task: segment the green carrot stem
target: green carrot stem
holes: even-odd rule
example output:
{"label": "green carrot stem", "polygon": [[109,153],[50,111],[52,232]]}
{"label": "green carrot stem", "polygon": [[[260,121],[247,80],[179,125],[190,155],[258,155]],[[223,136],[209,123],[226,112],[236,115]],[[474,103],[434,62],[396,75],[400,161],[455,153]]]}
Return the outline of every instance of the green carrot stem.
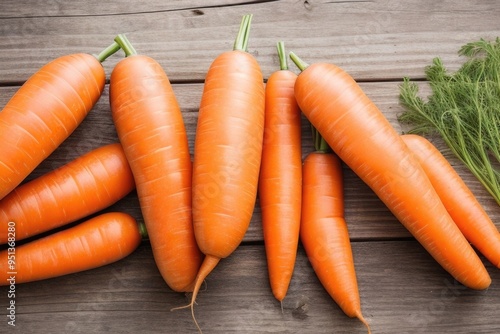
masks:
{"label": "green carrot stem", "polygon": [[137,55],[137,53],[134,47],[133,46],[124,34],[120,34],[114,38],[115,42],[119,44],[119,45],[123,50],[126,56],[126,57],[134,55]]}
{"label": "green carrot stem", "polygon": [[93,55],[98,59],[98,61],[102,63],[103,62],[109,57],[115,53],[120,49],[120,45],[118,43],[114,42],[112,44],[102,51],[97,55]]}
{"label": "green carrot stem", "polygon": [[295,53],[291,52],[290,51],[289,55],[292,60],[298,68],[302,71],[303,71],[310,65],[308,64],[298,57]]}
{"label": "green carrot stem", "polygon": [[139,230],[142,240],[149,240],[149,238],[147,230],[144,221],[143,223],[142,221],[138,223]]}
{"label": "green carrot stem", "polygon": [[328,153],[332,152],[331,148],[315,127],[311,124],[312,137],[313,139],[314,147],[317,152]]}
{"label": "green carrot stem", "polygon": [[280,65],[280,69],[283,70],[288,70],[288,66],[284,43],[285,42],[281,41],[277,43],[277,50],[279,58]]}
{"label": "green carrot stem", "polygon": [[251,23],[252,18],[253,14],[246,14],[248,15],[244,15],[241,22],[239,31],[234,43],[233,50],[247,51],[248,49],[248,42]]}

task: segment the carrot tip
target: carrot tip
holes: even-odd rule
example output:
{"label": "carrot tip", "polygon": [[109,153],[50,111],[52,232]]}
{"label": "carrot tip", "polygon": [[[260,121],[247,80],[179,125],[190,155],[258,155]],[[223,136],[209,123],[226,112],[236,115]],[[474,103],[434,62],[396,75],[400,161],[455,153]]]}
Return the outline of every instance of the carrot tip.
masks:
{"label": "carrot tip", "polygon": [[371,330],[368,322],[363,316],[361,313],[359,313],[355,316],[366,326],[368,333],[369,334],[371,334]]}
{"label": "carrot tip", "polygon": [[[170,309],[171,312],[183,309],[190,308],[194,302],[195,305],[197,305],[196,301],[192,301],[186,305],[175,307]],[[187,296],[187,293],[186,294]]]}
{"label": "carrot tip", "polygon": [[187,308],[191,307],[191,303],[188,304],[183,306],[181,306],[175,307],[170,309],[171,312]]}
{"label": "carrot tip", "polygon": [[220,260],[221,259],[214,256],[207,255],[204,260],[199,270],[196,278],[192,295],[191,302],[187,305],[182,306],[173,308],[169,311],[174,311],[187,308],[191,308],[191,312],[193,320],[199,332],[202,333],[201,329],[195,317],[194,310],[194,306],[196,303],[196,298],[199,291],[202,285],[205,281],[205,279],[215,267],[216,267]]}

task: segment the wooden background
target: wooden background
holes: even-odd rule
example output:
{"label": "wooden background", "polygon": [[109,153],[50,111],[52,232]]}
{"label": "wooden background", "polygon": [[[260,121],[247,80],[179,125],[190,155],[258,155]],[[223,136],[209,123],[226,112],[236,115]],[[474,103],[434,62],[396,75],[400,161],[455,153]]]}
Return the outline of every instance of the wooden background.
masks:
{"label": "wooden background", "polygon": [[[275,49],[276,41],[283,40],[288,51],[293,51],[309,63],[320,61],[333,62],[347,70],[380,108],[398,131],[403,131],[396,117],[402,110],[398,103],[399,86],[404,75],[420,81],[423,96],[429,92],[423,76],[424,69],[436,55],[453,71],[464,61],[456,54],[461,45],[480,38],[493,39],[500,35],[500,6],[496,0],[484,1],[334,1],[308,0],[268,1],[178,0],[165,2],[156,0],[131,1],[3,0],[0,5],[0,106],[4,105],[24,81],[41,66],[56,57],[73,52],[96,53],[108,45],[118,33],[125,33],[139,52],[153,57],[163,66],[174,86],[185,120],[192,150],[204,76],[211,62],[219,53],[231,49],[243,14],[254,13],[248,50],[258,59],[266,78],[279,67]],[[456,283],[414,240],[366,185],[345,167],[346,218],[351,236],[363,311],[374,333],[500,333],[500,271],[483,259],[492,278],[492,286],[486,291],[472,291]],[[0,333],[195,333],[196,329],[187,310],[171,312],[170,308],[186,304],[189,296],[171,291],[157,272],[148,242],[143,242],[138,250],[124,260],[102,268],[58,278],[16,286],[16,328],[9,326],[5,317],[8,304],[7,287],[0,289]],[[260,210],[257,203],[250,227],[242,244],[233,255],[222,262],[206,281],[206,290],[199,294],[196,315],[204,333],[365,333],[362,323],[344,315],[321,286],[300,247],[294,276],[282,309],[270,292],[262,237]],[[109,109],[107,87],[101,99],[83,123],[28,179],[41,175],[92,149],[117,140]],[[500,208],[473,177],[446,149],[438,139],[433,139],[471,188],[500,229]],[[107,210],[126,211],[141,220],[137,196],[134,192]],[[303,157],[312,150],[308,125],[303,123]],[[123,57],[118,53],[104,63],[108,79],[113,66]]]}

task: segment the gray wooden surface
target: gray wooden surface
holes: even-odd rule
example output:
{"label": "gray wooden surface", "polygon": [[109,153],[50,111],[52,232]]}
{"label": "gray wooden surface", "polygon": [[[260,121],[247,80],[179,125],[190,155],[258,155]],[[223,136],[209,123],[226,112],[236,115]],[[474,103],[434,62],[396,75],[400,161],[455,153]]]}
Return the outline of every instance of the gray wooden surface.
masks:
{"label": "gray wooden surface", "polygon": [[[396,117],[402,110],[398,103],[398,87],[404,75],[419,79],[424,93],[428,91],[423,74],[424,67],[437,55],[453,71],[463,60],[455,54],[461,45],[480,38],[493,39],[500,35],[500,5],[495,1],[322,1],[318,0],[262,1],[126,1],[3,0],[0,5],[0,106],[4,105],[23,82],[41,66],[56,57],[74,52],[96,53],[109,44],[117,33],[125,33],[139,52],[156,58],[170,77],[182,109],[192,150],[199,102],[205,73],[214,57],[231,48],[242,14],[254,13],[248,50],[258,59],[266,78],[279,67],[274,46],[279,40],[309,63],[324,61],[336,63],[353,75],[398,131],[403,131]],[[492,278],[492,286],[486,291],[474,291],[464,288],[451,279],[409,234],[370,190],[349,169],[345,168],[346,218],[351,236],[363,311],[374,333],[500,333],[500,271],[483,259]],[[162,280],[155,266],[149,244],[144,241],[138,250],[124,260],[102,268],[58,278],[16,286],[16,324],[14,328],[7,324],[7,288],[0,289],[0,333],[195,333],[196,329],[187,310],[169,311],[188,302],[187,296],[171,291]],[[360,322],[346,317],[322,288],[301,247],[292,283],[282,309],[269,289],[261,226],[260,208],[257,204],[249,230],[242,245],[211,274],[198,298],[196,315],[204,333],[365,333],[365,328]],[[79,128],[45,161],[27,179],[33,178],[57,167],[98,146],[117,141],[109,109],[107,87],[104,95]],[[500,208],[464,167],[435,139],[436,144],[451,161],[500,228]],[[126,211],[141,220],[137,196],[133,193],[106,210]],[[303,122],[303,156],[312,150],[308,126]],[[108,76],[122,55],[115,55],[103,64]]]}

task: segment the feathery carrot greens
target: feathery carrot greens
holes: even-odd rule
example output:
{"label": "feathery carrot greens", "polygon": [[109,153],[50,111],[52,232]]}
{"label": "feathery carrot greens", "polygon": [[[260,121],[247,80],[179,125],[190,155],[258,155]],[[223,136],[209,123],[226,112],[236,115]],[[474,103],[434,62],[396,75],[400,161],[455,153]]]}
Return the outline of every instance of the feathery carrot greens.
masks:
{"label": "feathery carrot greens", "polygon": [[435,58],[425,72],[431,88],[432,92],[427,101],[418,96],[419,90],[417,84],[406,78],[401,86],[400,97],[401,104],[405,107],[405,112],[400,115],[399,122],[413,126],[409,133],[425,134],[436,133],[442,137],[451,150],[471,171],[500,205],[500,170],[498,166],[500,159],[500,115],[499,111],[500,103],[500,37],[493,42],[489,42],[483,39],[466,44],[459,50],[459,54],[469,59],[454,73],[449,73],[443,64],[440,58]]}

